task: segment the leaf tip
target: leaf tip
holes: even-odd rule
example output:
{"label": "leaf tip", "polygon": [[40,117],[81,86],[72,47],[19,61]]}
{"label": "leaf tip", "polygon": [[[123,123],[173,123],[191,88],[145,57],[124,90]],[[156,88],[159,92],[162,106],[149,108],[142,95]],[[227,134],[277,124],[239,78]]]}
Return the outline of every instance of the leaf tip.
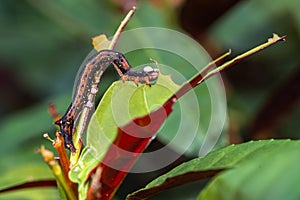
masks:
{"label": "leaf tip", "polygon": [[232,50],[230,48],[227,53],[229,56],[232,52]]}
{"label": "leaf tip", "polygon": [[268,42],[285,41],[287,40],[285,40],[286,36],[287,35],[284,36],[279,36],[278,34],[274,33],[273,32],[273,37],[268,39]]}

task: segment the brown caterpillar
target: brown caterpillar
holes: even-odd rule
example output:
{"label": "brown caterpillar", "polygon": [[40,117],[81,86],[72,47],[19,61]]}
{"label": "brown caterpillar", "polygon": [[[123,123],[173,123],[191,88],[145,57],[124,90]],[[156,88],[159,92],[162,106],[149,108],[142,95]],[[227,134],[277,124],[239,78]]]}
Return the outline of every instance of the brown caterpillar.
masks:
{"label": "brown caterpillar", "polygon": [[[64,146],[72,152],[76,152],[73,142],[73,135],[75,130],[75,126],[77,122],[84,107],[92,108],[94,104],[94,98],[98,91],[98,85],[103,74],[107,67],[112,63],[114,67],[123,81],[133,81],[137,84],[139,83],[146,84],[150,86],[150,82],[157,80],[158,76],[158,69],[154,69],[151,67],[146,67],[140,71],[133,70],[123,54],[110,50],[102,50],[87,60],[86,64],[80,69],[77,81],[75,83],[75,87],[73,96],[72,101],[66,112],[61,119],[58,120],[54,123],[60,127],[60,134],[64,139]],[[92,100],[88,98],[92,94]],[[87,122],[83,125],[86,126]]]}

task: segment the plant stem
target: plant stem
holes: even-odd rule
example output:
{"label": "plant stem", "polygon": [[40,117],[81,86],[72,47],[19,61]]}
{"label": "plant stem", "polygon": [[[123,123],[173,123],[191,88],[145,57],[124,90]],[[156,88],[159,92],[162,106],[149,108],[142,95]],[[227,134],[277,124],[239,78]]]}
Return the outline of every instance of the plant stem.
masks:
{"label": "plant stem", "polygon": [[51,169],[58,183],[63,189],[69,200],[77,200],[77,198],[73,190],[70,186],[64,175],[63,171],[60,165],[57,160],[54,159],[54,153],[44,148],[44,146],[42,146],[40,150],[44,160],[48,165]]}
{"label": "plant stem", "polygon": [[121,34],[125,28],[131,18],[135,12],[136,11],[136,7],[134,5],[131,10],[128,13],[121,23],[114,35],[109,46],[109,49],[114,49],[115,46],[118,41],[118,38],[119,40]]}

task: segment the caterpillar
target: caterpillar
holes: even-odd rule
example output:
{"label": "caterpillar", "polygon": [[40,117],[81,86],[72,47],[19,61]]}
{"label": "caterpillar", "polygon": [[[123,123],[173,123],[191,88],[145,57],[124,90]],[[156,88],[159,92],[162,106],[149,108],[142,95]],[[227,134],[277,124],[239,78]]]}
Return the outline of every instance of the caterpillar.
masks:
{"label": "caterpillar", "polygon": [[[77,81],[75,83],[74,92],[71,103],[68,108],[66,112],[60,119],[54,123],[59,126],[59,133],[64,139],[64,146],[72,152],[76,152],[76,149],[73,143],[73,136],[75,129],[76,124],[84,107],[92,108],[94,104],[94,98],[98,91],[98,86],[101,78],[104,72],[108,66],[112,64],[116,70],[123,81],[133,81],[137,86],[139,82],[151,86],[150,82],[157,80],[159,70],[148,66],[141,70],[133,70],[127,60],[123,54],[112,50],[103,50],[98,52],[86,61],[86,64],[81,68],[79,72]],[[92,99],[88,97],[92,94]]]}

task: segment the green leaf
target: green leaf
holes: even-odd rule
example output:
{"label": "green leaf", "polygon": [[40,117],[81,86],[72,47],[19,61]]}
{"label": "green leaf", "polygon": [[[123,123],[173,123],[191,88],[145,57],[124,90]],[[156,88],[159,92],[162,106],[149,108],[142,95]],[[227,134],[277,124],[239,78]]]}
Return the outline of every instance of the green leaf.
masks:
{"label": "green leaf", "polygon": [[247,160],[234,168],[222,173],[213,180],[199,196],[199,200],[206,199],[204,200],[215,199],[228,199],[232,200],[243,199],[251,200],[262,199],[270,199],[274,200],[289,199],[299,199],[300,195],[300,188],[299,184],[300,176],[299,170],[300,162],[300,141],[264,141],[265,145],[255,152],[253,152]]}
{"label": "green leaf", "polygon": [[87,131],[87,144],[82,153],[78,161],[78,162],[70,172],[70,179],[79,183],[79,191],[83,192],[81,196],[85,197],[85,182],[89,173],[102,159],[107,150],[114,140],[117,135],[118,128],[128,123],[134,118],[143,116],[154,110],[159,106],[160,106],[171,96],[176,92],[179,87],[167,76],[160,74],[156,84],[151,87],[144,85],[135,86],[134,82],[127,82],[123,83],[120,81],[115,82],[106,92],[91,119]]}
{"label": "green leaf", "polygon": [[[51,147],[51,142],[45,140],[42,136],[45,131],[50,129],[53,125],[51,123],[51,118],[47,111],[48,101],[32,107],[28,108],[14,114],[8,116],[0,122],[1,132],[1,136],[0,155],[2,159],[0,163],[0,174],[1,178],[0,185],[0,190],[12,186],[33,180],[37,180],[54,179],[50,169],[44,162],[40,154],[35,153],[35,150],[40,147],[41,144]],[[57,188],[43,189],[37,188],[39,189],[28,189],[12,192],[5,193],[0,195],[0,199],[57,199],[58,195]],[[56,98],[56,103],[61,107],[66,104],[68,98],[65,97],[61,98]]]}
{"label": "green leaf", "polygon": [[0,195],[0,199],[3,200],[16,200],[20,199],[25,200],[54,200],[61,199],[56,188],[36,188],[34,189],[28,189],[20,190],[15,192],[11,192],[5,193]]}
{"label": "green leaf", "polygon": [[[0,190],[23,183],[33,180],[48,180],[49,178],[53,178],[47,166],[43,163],[41,158],[40,162],[23,163],[12,168],[8,170],[5,170],[3,174],[1,174]],[[14,191],[3,193],[0,194],[0,199],[6,200],[11,199],[55,199],[59,198],[58,189],[53,187],[51,188],[33,188]]]}
{"label": "green leaf", "polygon": [[[295,150],[300,149],[300,141],[280,140],[265,140],[263,141],[259,141],[253,142],[253,141],[239,145],[232,145],[212,152],[202,158],[197,158],[188,162],[184,163],[149,183],[146,187],[128,196],[128,199],[143,198],[147,198],[167,189],[194,181],[210,177],[223,170],[229,169],[235,167],[227,172],[232,171],[236,169],[240,169],[238,173],[230,176],[226,176],[228,183],[233,179],[239,179],[241,171],[244,170],[242,166],[249,165],[252,161],[258,168],[260,165],[260,161],[266,158],[273,158],[273,156],[279,154],[284,149]],[[224,195],[228,193],[228,188],[226,187],[216,189],[211,186],[201,199],[219,199],[216,191],[222,190]],[[245,188],[240,180],[236,185],[238,187]],[[259,157],[258,162],[254,161]],[[242,180],[246,183],[246,178]],[[262,174],[256,178],[262,177]],[[266,170],[270,170],[267,167]],[[280,173],[284,173],[282,170]],[[261,181],[257,180],[255,181],[259,182]],[[223,186],[226,184],[220,184]],[[263,186],[260,185],[258,188]],[[223,178],[222,180],[226,182]]]}
{"label": "green leaf", "polygon": [[[175,105],[172,113],[168,118],[163,127],[158,131],[157,138],[160,141],[165,144],[177,153],[195,157],[198,156],[200,148],[203,142],[203,138],[208,134],[211,118],[215,118],[216,114],[212,112],[212,107],[216,101],[214,101],[210,95],[210,90],[212,86],[216,92],[215,94],[221,94],[222,90],[217,79],[213,78],[208,84],[202,84],[195,88],[190,92],[181,97]],[[142,52],[138,51],[131,52],[126,54],[126,57],[133,66],[139,65],[145,61],[145,57],[154,58],[164,65],[159,68],[163,74],[172,74],[172,80],[178,84],[182,84],[186,82],[199,72],[195,69],[196,63],[193,67],[193,65],[177,55],[159,50],[146,49]],[[199,68],[205,66],[209,61],[205,54],[200,51],[195,53],[195,50],[190,46],[186,45],[184,50],[195,57],[199,58],[200,62],[197,64]],[[188,143],[192,142],[192,145],[182,145],[182,141],[181,137],[183,137],[187,140],[189,140]],[[218,114],[219,118],[223,118],[219,109]],[[188,135],[191,140],[187,139],[184,133],[189,133]],[[142,35],[141,37],[148,38],[148,35]],[[180,124],[184,124],[185,126],[180,129]],[[177,43],[176,47],[181,47]],[[222,96],[219,100],[223,100]]]}

